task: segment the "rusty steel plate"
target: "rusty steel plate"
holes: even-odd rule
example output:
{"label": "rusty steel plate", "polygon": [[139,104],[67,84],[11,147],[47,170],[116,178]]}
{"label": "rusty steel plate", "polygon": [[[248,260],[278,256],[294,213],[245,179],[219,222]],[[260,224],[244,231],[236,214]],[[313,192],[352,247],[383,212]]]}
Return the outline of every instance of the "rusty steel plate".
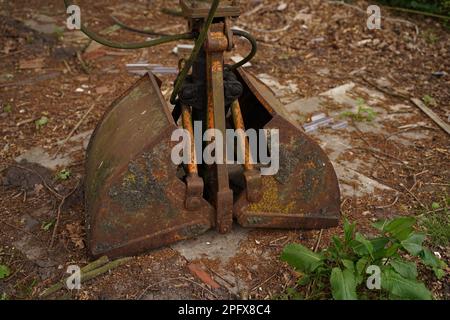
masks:
{"label": "rusty steel plate", "polygon": [[185,210],[186,190],[186,183],[177,177],[177,166],[173,164],[170,157],[173,144],[170,139],[173,130],[177,128],[162,96],[156,78],[150,73],[142,78],[122,96],[113,103],[94,132],[87,151],[85,191],[86,199],[88,247],[92,256],[107,255],[111,257],[135,254],[199,235],[212,227],[214,223],[214,208],[202,197],[199,209],[192,211]]}
{"label": "rusty steel plate", "polygon": [[[282,116],[282,107],[272,92],[251,74],[240,68],[238,75],[244,85],[244,94],[240,100],[243,115],[259,114],[258,118],[243,119],[248,123],[245,128],[255,128],[259,125],[266,129],[279,129],[280,150],[279,155],[279,170],[277,174],[272,176],[262,176],[261,200],[254,202],[248,202],[245,191],[241,193],[234,206],[234,214],[240,224],[245,227],[274,228],[288,228],[311,229],[332,227],[337,225],[340,215],[340,192],[337,178],[333,166],[323,150],[297,126]],[[254,112],[259,108],[260,112]]]}

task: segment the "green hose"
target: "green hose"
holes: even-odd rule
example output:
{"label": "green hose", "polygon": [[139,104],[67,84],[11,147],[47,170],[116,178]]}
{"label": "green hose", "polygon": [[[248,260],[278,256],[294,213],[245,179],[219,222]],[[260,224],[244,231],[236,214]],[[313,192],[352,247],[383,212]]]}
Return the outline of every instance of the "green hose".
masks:
{"label": "green hose", "polygon": [[196,41],[192,52],[189,58],[186,62],[183,68],[178,75],[175,81],[174,89],[171,96],[170,101],[173,104],[175,104],[177,96],[188,73],[190,69],[193,65],[203,45],[207,38],[208,31],[213,21],[216,12],[219,5],[220,0],[214,0],[212,4],[206,21],[201,32],[200,33]]}
{"label": "green hose", "polygon": [[255,55],[257,51],[257,43],[255,39],[248,33],[244,31],[240,30],[232,30],[232,31],[234,35],[243,37],[247,39],[250,43],[252,47],[252,48],[249,54],[242,60],[237,63],[236,63],[229,67],[230,70],[234,70],[244,65],[252,59]]}
{"label": "green hose", "polygon": [[[148,41],[133,43],[122,43],[109,40],[100,36],[83,25],[85,24],[81,24],[81,31],[93,40],[103,45],[114,48],[121,49],[135,49],[146,48],[170,42],[188,39],[194,39],[195,35],[191,33],[186,33],[178,35],[173,35],[163,36],[157,39],[152,40]],[[70,6],[69,0],[64,0],[66,8]]]}
{"label": "green hose", "polygon": [[[81,24],[81,31],[94,41],[106,46],[119,49],[135,49],[146,48],[174,41],[190,39],[196,39],[193,51],[176,78],[173,91],[170,100],[171,104],[175,104],[179,92],[185,79],[196,60],[201,49],[206,41],[209,29],[213,21],[216,12],[219,6],[220,0],[213,0],[208,16],[200,33],[197,35],[193,33],[187,33],[176,35],[164,35],[157,39],[142,42],[132,43],[122,43],[109,40],[100,36],[86,27],[84,24]],[[230,70],[234,70],[242,66],[253,58],[257,50],[257,44],[255,39],[247,32],[239,30],[233,30],[233,35],[244,37],[251,43],[252,47],[251,52],[241,61],[231,66],[227,66]],[[64,0],[66,8],[70,6],[69,0]],[[133,28],[126,26],[130,30],[137,31]],[[117,19],[115,22],[118,23]]]}

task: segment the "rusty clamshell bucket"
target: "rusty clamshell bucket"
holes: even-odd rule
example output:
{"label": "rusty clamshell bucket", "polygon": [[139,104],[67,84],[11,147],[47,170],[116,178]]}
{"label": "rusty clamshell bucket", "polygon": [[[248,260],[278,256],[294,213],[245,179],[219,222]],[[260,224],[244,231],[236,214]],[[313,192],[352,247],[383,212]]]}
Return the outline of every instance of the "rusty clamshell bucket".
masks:
{"label": "rusty clamshell bucket", "polygon": [[[196,210],[186,208],[187,184],[177,172],[180,168],[172,162],[170,155],[175,142],[171,141],[171,134],[177,128],[166,102],[163,98],[156,78],[149,72],[123,95],[114,102],[97,127],[89,145],[86,166],[86,196],[88,247],[93,256],[107,255],[116,256],[134,254],[197,236],[214,227],[216,210],[213,204],[202,197]],[[297,126],[285,119],[281,105],[268,88],[253,76],[239,68],[236,74],[244,87],[244,92],[239,100],[246,128],[279,129],[280,169],[275,176],[261,176],[257,200],[250,201],[246,189],[238,188],[233,203],[233,214],[239,224],[245,227],[310,229],[332,227],[338,224],[340,199],[337,178],[332,166],[322,149]]]}
{"label": "rusty clamshell bucket", "polygon": [[[239,1],[207,1],[179,0],[183,15],[188,21],[191,32],[178,35],[170,35],[141,43],[122,44],[104,39],[82,26],[81,30],[94,40],[108,46],[123,49],[141,48],[184,39],[197,39],[189,59],[180,61],[181,70],[177,77],[170,101],[174,108],[170,110],[160,91],[161,83],[150,71],[111,105],[94,131],[87,152],[85,188],[88,248],[92,256],[107,255],[111,257],[132,255],[194,237],[214,228],[221,233],[231,232],[234,220],[244,227],[265,228],[289,228],[310,229],[337,226],[340,213],[340,196],[337,178],[331,163],[321,148],[294,123],[290,122],[280,103],[266,86],[250,73],[240,68],[256,54],[256,41],[246,31],[231,29],[231,19],[240,15]],[[252,49],[245,59],[231,66],[224,64],[224,52],[233,50],[235,36],[243,37],[251,43]],[[181,126],[191,139],[182,153],[188,155],[188,163],[174,163],[171,154],[178,142],[172,140],[172,135]],[[258,149],[269,152],[272,160],[264,162],[259,152],[255,155],[250,146],[249,130],[276,132],[277,140],[273,134],[257,136]],[[202,162],[202,152],[212,145],[218,147],[219,132],[225,143],[213,151],[220,161],[206,164]],[[228,146],[236,144],[245,157],[243,163],[229,164]],[[215,130],[211,140],[198,142],[195,138],[195,123],[201,123],[200,135],[204,136],[210,128]],[[279,169],[269,174],[263,171],[276,160]],[[228,128],[239,133],[229,140],[226,135]],[[125,30],[136,30],[117,21]],[[274,149],[268,149],[270,139],[270,146],[276,140]]]}

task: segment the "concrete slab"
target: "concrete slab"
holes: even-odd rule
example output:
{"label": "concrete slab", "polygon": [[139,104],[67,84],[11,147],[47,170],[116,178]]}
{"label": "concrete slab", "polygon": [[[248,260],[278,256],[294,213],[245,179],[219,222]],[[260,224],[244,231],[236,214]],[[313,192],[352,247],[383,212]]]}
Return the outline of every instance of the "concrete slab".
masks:
{"label": "concrete slab", "polygon": [[51,170],[55,170],[61,167],[66,167],[71,164],[73,160],[70,156],[66,155],[58,155],[54,157],[46,152],[42,147],[34,147],[19,156],[14,159],[18,163],[25,159],[27,162],[34,163],[38,164]]}
{"label": "concrete slab", "polygon": [[219,259],[224,266],[230,259],[234,257],[239,250],[240,242],[247,239],[248,229],[245,229],[237,225],[233,225],[233,228],[231,232],[226,234],[221,234],[214,230],[212,230],[202,235],[195,239],[184,241],[171,246],[172,248],[177,251],[188,260],[191,261],[196,259],[207,258],[214,260]]}
{"label": "concrete slab", "polygon": [[[381,92],[360,85],[353,82],[349,82],[322,93],[315,97],[302,98],[285,105],[285,109],[289,114],[290,118],[302,126],[310,121],[312,114],[325,113],[328,117],[332,117],[335,123],[342,120],[344,112],[357,112],[360,104],[360,99],[376,113],[375,119],[369,122],[365,121],[358,122],[358,129],[363,133],[373,133],[388,136],[387,126],[395,121],[416,125],[412,119],[416,111],[412,106],[405,104],[390,104],[386,96]],[[343,160],[344,153],[350,151],[358,145],[352,138],[356,129],[350,126],[339,129],[333,129],[329,127],[320,127],[314,131],[308,132],[321,146],[327,153],[335,168],[340,183],[342,196],[355,196],[373,195],[377,189],[397,192],[362,173],[368,172],[375,163],[375,159],[362,161],[354,161],[350,162]],[[405,131],[389,138],[402,145],[409,145],[418,140],[430,139],[430,134],[428,130]]]}

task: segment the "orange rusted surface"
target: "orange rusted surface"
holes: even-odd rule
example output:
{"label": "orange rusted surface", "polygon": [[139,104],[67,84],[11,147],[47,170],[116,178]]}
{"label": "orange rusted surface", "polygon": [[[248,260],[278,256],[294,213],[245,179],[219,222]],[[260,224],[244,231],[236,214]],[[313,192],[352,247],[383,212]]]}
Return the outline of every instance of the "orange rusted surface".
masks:
{"label": "orange rusted surface", "polygon": [[182,108],[182,120],[183,128],[189,132],[190,140],[189,157],[190,161],[187,165],[188,171],[188,173],[193,174],[197,174],[198,172],[196,155],[195,148],[194,130],[193,129],[191,111],[189,106],[183,105]]}

